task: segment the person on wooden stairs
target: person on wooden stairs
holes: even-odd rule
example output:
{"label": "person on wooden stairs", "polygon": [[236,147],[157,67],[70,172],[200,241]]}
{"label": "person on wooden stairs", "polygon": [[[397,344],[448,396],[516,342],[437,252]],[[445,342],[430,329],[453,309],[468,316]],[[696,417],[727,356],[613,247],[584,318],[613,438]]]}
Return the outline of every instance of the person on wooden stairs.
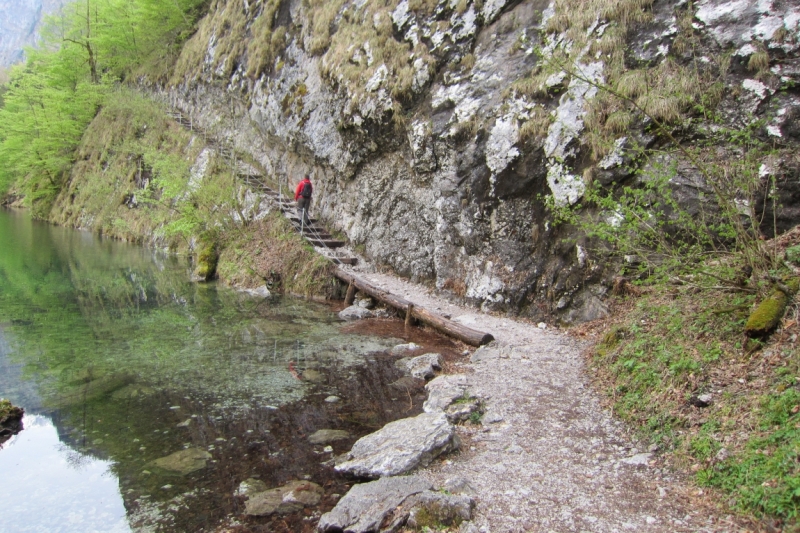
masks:
{"label": "person on wooden stairs", "polygon": [[309,176],[305,175],[303,179],[299,183],[296,189],[295,196],[295,200],[297,203],[297,209],[298,217],[303,223],[306,226],[310,225],[310,222],[308,214],[310,208],[313,189]]}

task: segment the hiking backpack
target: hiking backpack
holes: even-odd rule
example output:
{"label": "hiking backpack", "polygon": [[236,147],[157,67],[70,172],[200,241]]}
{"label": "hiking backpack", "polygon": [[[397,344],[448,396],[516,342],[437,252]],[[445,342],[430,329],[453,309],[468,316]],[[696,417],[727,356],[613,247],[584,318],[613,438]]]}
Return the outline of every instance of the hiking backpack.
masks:
{"label": "hiking backpack", "polygon": [[301,196],[304,198],[311,198],[312,194],[312,186],[310,182],[305,182],[301,191]]}

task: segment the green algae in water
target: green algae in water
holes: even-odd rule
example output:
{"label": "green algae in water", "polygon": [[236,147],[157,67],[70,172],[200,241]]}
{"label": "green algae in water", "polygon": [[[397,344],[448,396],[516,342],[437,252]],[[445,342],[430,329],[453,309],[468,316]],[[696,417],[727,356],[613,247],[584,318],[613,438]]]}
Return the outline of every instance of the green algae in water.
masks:
{"label": "green algae in water", "polygon": [[[233,494],[240,481],[257,476],[270,487],[309,477],[332,492],[345,493],[344,481],[322,464],[331,454],[307,440],[317,429],[346,429],[354,438],[334,443],[335,453],[344,453],[356,438],[391,420],[418,413],[424,398],[424,391],[396,391],[387,386],[400,377],[393,365],[373,355],[402,341],[365,334],[342,334],[340,321],[328,306],[289,298],[264,300],[211,284],[192,284],[189,263],[155,251],[97,238],[90,234],[33,222],[26,215],[0,210],[0,368],[9,369],[17,384],[0,378],[0,395],[52,420],[68,460],[78,465],[87,458],[110,461],[133,530],[188,531],[211,528],[240,508]],[[199,459],[189,469],[161,469],[167,457],[182,457],[181,451]],[[333,394],[343,399],[332,405],[323,400]]]}

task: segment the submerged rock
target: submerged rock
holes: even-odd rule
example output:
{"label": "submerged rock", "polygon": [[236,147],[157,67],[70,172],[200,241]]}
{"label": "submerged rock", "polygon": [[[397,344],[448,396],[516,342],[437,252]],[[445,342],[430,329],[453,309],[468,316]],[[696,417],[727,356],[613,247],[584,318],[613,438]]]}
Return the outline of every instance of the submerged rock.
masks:
{"label": "submerged rock", "polygon": [[400,344],[393,347],[390,352],[393,355],[401,355],[418,350],[422,347],[412,342],[405,344]]}
{"label": "submerged rock", "polygon": [[363,477],[373,478],[399,475],[428,464],[439,455],[458,448],[459,442],[454,426],[448,421],[444,413],[424,413],[415,417],[398,420],[390,423],[380,430],[359,439],[345,457],[345,461],[335,467],[337,471]]}
{"label": "submerged rock", "polygon": [[359,320],[374,317],[372,311],[358,305],[353,305],[346,308],[338,313],[339,318],[348,321]]}
{"label": "submerged rock", "polygon": [[334,441],[350,438],[350,433],[344,430],[326,429],[320,429],[308,437],[309,442],[313,444],[327,444]]}
{"label": "submerged rock", "polygon": [[355,485],[338,503],[333,510],[323,515],[318,524],[318,531],[325,533],[343,531],[355,533],[363,533],[379,531],[384,519],[406,500],[411,496],[431,489],[433,484],[417,476],[403,476],[399,477],[388,477],[372,482]]}
{"label": "submerged rock", "polygon": [[211,454],[206,451],[199,448],[188,448],[155,460],[151,464],[156,467],[172,472],[183,475],[205,468],[207,460],[212,458]]}
{"label": "submerged rock", "polygon": [[234,495],[237,496],[243,496],[248,497],[254,494],[268,490],[268,488],[264,482],[260,480],[252,478],[249,478],[241,482]]}
{"label": "submerged rock", "polygon": [[318,504],[323,494],[322,486],[309,481],[293,481],[281,487],[251,494],[245,504],[245,514],[252,516],[266,516],[277,513],[284,514],[298,511],[305,507]]}

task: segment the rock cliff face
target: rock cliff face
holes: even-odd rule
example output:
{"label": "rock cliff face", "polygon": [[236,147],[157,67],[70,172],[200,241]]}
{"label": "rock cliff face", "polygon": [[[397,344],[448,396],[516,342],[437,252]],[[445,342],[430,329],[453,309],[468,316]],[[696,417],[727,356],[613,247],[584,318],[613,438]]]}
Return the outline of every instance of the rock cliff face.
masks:
{"label": "rock cliff face", "polygon": [[[171,85],[150,89],[205,128],[250,153],[273,179],[287,186],[308,172],[316,185],[315,212],[342,232],[372,260],[414,280],[430,280],[438,290],[487,309],[538,317],[558,315],[566,323],[592,319],[605,313],[602,300],[618,268],[575,228],[553,223],[550,207],[578,204],[590,182],[610,189],[642,180],[636,170],[655,165],[653,155],[672,161],[674,195],[690,212],[708,185],[652,123],[658,119],[680,142],[692,142],[723,126],[748,131],[776,147],[771,159],[762,161],[760,180],[774,182],[779,200],[759,209],[773,209],[780,229],[797,223],[798,161],[790,155],[799,138],[800,8],[785,0],[702,0],[693,4],[676,0],[523,0],[385,0],[381,2],[297,0],[215,0],[184,50]],[[736,157],[737,147],[719,144],[719,157]],[[717,111],[713,122],[703,110]]]}
{"label": "rock cliff face", "polygon": [[62,0],[0,0],[0,68],[10,66],[15,63],[20,62],[23,58],[23,47],[35,44],[38,37],[38,30],[44,16],[53,12],[61,6]]}

